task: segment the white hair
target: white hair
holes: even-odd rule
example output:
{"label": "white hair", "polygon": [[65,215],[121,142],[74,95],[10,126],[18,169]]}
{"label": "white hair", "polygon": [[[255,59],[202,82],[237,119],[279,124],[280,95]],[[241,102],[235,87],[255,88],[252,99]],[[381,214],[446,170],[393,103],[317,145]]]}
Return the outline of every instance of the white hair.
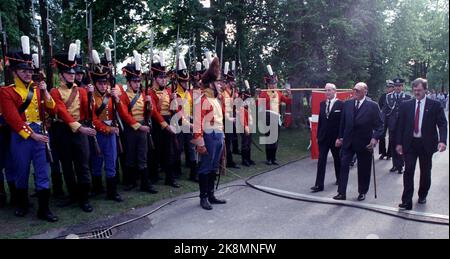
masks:
{"label": "white hair", "polygon": [[327,83],[325,86],[325,88],[332,88],[333,90],[337,90],[337,89],[336,85],[331,83]]}
{"label": "white hair", "polygon": [[356,84],[354,88],[358,88],[361,87],[365,90],[368,91],[368,87],[366,83],[362,82],[360,82]]}

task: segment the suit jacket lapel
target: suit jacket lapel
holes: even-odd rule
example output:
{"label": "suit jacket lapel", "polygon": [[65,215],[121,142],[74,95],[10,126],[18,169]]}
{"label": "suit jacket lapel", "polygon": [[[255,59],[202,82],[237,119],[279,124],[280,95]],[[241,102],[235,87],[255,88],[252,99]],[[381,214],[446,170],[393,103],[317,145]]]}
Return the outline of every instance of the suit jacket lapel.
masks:
{"label": "suit jacket lapel", "polygon": [[[363,115],[365,115],[363,114],[367,111],[366,107],[367,109],[367,102],[368,100],[367,99],[361,104],[355,119],[357,119]],[[355,104],[356,106],[356,103]]]}

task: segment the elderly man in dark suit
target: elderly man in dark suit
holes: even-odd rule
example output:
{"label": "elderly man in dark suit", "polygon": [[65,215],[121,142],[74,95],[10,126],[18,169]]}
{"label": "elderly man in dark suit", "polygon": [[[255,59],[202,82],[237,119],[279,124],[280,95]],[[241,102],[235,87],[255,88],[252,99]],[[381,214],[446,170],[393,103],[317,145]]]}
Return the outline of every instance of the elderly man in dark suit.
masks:
{"label": "elderly man in dark suit", "polygon": [[418,193],[419,197],[418,204],[426,204],[426,200],[431,184],[431,179],[432,157],[435,152],[445,152],[447,143],[447,121],[443,110],[439,102],[426,98],[425,93],[427,89],[427,80],[419,78],[412,82],[413,91],[415,98],[402,104],[399,113],[399,125],[396,138],[397,142],[396,150],[400,155],[404,155],[405,161],[404,184],[404,189],[402,197],[402,202],[399,206],[401,209],[412,210],[412,201],[414,190],[414,177],[417,159],[419,159],[420,169],[420,185]]}
{"label": "elderly man in dark suit", "polygon": [[339,135],[335,146],[342,147],[340,176],[339,181],[338,194],[333,198],[336,200],[346,200],[346,192],[348,180],[350,164],[355,153],[358,161],[357,167],[358,175],[358,193],[359,191],[358,201],[364,201],[369,188],[370,183],[371,169],[372,153],[380,138],[383,134],[383,122],[381,112],[377,103],[370,100],[366,97],[368,90],[366,83],[361,82],[356,84],[353,90],[354,98],[344,103],[340,125]]}
{"label": "elderly man in dark suit", "polygon": [[335,143],[338,136],[338,130],[340,125],[341,113],[344,102],[338,99],[337,100],[336,92],[337,90],[335,85],[328,83],[325,87],[325,91],[327,99],[320,103],[320,109],[317,138],[319,146],[319,156],[315,186],[311,188],[313,193],[324,191],[324,183],[326,168],[328,154],[331,149],[332,157],[333,155],[336,179],[336,183],[338,183],[341,163],[340,160],[340,148],[335,146]]}

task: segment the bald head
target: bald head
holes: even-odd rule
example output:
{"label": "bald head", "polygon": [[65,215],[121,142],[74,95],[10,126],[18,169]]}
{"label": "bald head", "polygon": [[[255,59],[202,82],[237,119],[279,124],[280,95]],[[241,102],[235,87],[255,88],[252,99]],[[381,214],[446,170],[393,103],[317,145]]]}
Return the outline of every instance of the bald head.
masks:
{"label": "bald head", "polygon": [[325,86],[325,91],[327,99],[331,100],[335,98],[336,97],[336,93],[337,89],[335,84],[329,83],[328,82]]}
{"label": "bald head", "polygon": [[356,84],[353,89],[353,94],[356,99],[361,100],[365,97],[368,91],[368,87],[366,83],[362,82],[360,82]]}

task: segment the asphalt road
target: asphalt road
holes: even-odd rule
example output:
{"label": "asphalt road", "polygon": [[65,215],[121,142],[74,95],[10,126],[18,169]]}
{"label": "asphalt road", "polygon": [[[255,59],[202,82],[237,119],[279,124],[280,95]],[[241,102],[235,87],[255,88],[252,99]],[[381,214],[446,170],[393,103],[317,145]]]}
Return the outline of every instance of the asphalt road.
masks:
{"label": "asphalt road", "polygon": [[[220,198],[224,198],[229,202],[225,205],[216,205],[212,211],[206,211],[200,208],[198,198],[187,198],[198,194],[193,193],[183,196],[177,201],[137,221],[115,228],[111,238],[168,239],[277,239],[291,238],[295,239],[310,238],[351,238],[362,239],[369,238],[408,239],[423,238],[427,239],[438,238],[449,238],[449,226],[410,221],[361,209],[334,205],[320,204],[287,199],[270,195],[245,186],[235,186],[222,189],[217,194]],[[250,181],[255,184],[287,192],[330,198],[336,194],[336,189],[331,156],[328,162],[325,191],[317,194],[310,194],[309,189],[315,182],[316,161],[305,159],[292,163],[259,176]],[[415,211],[444,215],[448,217],[449,213],[449,156],[447,152],[435,154],[433,160],[432,185],[427,205],[414,204]],[[387,172],[391,167],[391,161],[376,161],[378,189],[378,199],[374,199],[372,184],[365,204],[374,204],[396,208],[400,200],[402,189],[402,175]],[[167,200],[151,206],[138,209],[100,221],[53,231],[34,238],[48,238],[71,233],[83,232],[94,227],[112,225],[147,213],[167,202]],[[348,201],[356,201],[357,194],[357,184],[356,169],[351,170],[347,196]],[[244,180],[238,180],[227,185],[244,185]],[[420,174],[416,174],[416,188]]]}

